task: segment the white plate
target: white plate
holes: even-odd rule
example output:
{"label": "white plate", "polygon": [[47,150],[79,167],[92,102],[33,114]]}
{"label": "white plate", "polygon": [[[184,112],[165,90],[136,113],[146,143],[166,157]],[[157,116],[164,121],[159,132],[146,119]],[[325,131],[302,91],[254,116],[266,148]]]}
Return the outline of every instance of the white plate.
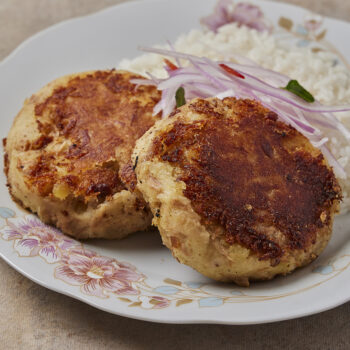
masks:
{"label": "white plate", "polygon": [[[280,277],[270,282],[253,284],[248,290],[229,284],[218,284],[203,277],[191,269],[176,262],[167,249],[163,247],[157,233],[134,235],[120,242],[93,241],[83,245],[69,239],[18,208],[12,201],[7,191],[5,176],[0,172],[0,253],[3,259],[25,276],[46,287],[75,298],[108,312],[149,321],[176,323],[203,323],[248,324],[276,321],[298,317],[326,310],[350,300],[350,244],[348,238],[350,223],[350,215],[337,218],[331,242],[319,259],[309,266],[299,270],[287,277]],[[21,107],[23,100],[49,81],[64,74],[93,69],[113,68],[123,57],[136,57],[138,45],[149,45],[175,39],[181,32],[186,32],[195,26],[199,27],[199,18],[211,12],[215,1],[191,0],[159,0],[126,3],[87,17],[70,20],[54,26],[36,35],[24,43],[0,65],[1,137],[5,137],[14,117]],[[276,27],[281,15],[301,24],[307,11],[293,6],[259,0],[258,4]],[[344,57],[350,57],[348,38],[350,34],[350,24],[327,18],[322,25],[328,30],[326,39],[342,50]],[[311,45],[302,26],[294,25],[290,45]],[[323,40],[317,44],[329,47]]]}

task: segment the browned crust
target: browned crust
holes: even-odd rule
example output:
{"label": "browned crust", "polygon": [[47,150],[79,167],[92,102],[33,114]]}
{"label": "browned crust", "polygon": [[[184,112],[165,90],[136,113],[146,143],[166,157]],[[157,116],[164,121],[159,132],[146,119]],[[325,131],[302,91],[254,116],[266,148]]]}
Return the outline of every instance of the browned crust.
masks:
{"label": "browned crust", "polygon": [[137,179],[134,169],[135,171],[135,165],[131,165],[130,163],[128,164],[126,164],[121,170],[120,175],[123,181],[127,186],[129,190],[133,192],[135,190],[137,183]]}
{"label": "browned crust", "polygon": [[[9,162],[8,155],[5,151],[4,155],[4,172],[6,176],[8,176],[9,166]],[[5,137],[2,141],[3,145],[3,149],[5,150],[6,148],[7,139]]]}
{"label": "browned crust", "polygon": [[[224,238],[228,244],[238,243],[249,249],[261,259],[271,259],[276,265],[287,250],[307,249],[315,243],[316,237],[323,227],[330,225],[334,209],[341,199],[341,190],[332,170],[327,165],[321,153],[310,145],[307,139],[292,127],[278,121],[277,116],[254,101],[227,98],[222,101],[216,99],[206,100],[198,99],[190,104],[186,110],[200,115],[204,118],[189,122],[180,118],[154,139],[150,157],[157,157],[180,168],[181,174],[178,179],[187,184],[183,194],[191,200],[192,206],[206,225],[221,225],[224,229]],[[270,227],[276,229],[271,233]]]}
{"label": "browned crust", "polygon": [[[152,115],[154,106],[159,100],[160,94],[154,87],[144,86],[135,89],[135,85],[131,83],[130,79],[142,77],[126,72],[111,71],[97,71],[93,73],[73,78],[63,86],[56,88],[44,102],[35,104],[35,116],[40,136],[35,141],[26,143],[24,151],[39,151],[35,162],[23,172],[27,185],[35,189],[42,196],[52,196],[53,185],[62,184],[69,187],[69,193],[76,197],[83,197],[86,201],[90,198],[98,198],[101,203],[105,198],[127,188],[117,172],[128,162],[133,148],[137,139],[143,135],[154,123],[159,118]],[[64,144],[69,145],[58,152],[50,146]],[[22,169],[22,164],[18,164],[18,169]]]}

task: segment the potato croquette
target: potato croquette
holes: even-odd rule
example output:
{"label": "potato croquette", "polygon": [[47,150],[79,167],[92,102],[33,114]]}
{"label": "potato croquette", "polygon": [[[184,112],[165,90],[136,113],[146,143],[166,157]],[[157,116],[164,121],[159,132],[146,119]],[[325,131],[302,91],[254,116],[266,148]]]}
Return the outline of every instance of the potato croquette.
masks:
{"label": "potato croquette", "polygon": [[10,192],[13,198],[24,207],[37,214],[42,221],[56,226],[69,235],[79,238],[121,238],[133,232],[146,229],[151,225],[152,215],[145,202],[129,191],[121,178],[121,172],[126,173],[128,163],[136,140],[146,132],[159,117],[153,115],[153,108],[160,98],[160,94],[156,88],[141,86],[137,88],[129,80],[143,77],[124,71],[94,71],[66,76],[53,81],[27,100],[15,120],[5,143],[5,166]]}
{"label": "potato croquette", "polygon": [[292,127],[278,120],[278,116],[255,101],[224,98],[194,99],[175,111],[166,119],[158,121],[137,143],[132,158],[136,165],[137,187],[149,204],[154,216],[153,224],[158,227],[163,241],[177,260],[218,281],[231,281],[246,287],[251,280],[268,280],[279,274],[284,275],[313,261],[325,248],[331,236],[334,215],[338,210],[341,199],[341,190],[333,172],[320,151],[311,145],[307,138]]}

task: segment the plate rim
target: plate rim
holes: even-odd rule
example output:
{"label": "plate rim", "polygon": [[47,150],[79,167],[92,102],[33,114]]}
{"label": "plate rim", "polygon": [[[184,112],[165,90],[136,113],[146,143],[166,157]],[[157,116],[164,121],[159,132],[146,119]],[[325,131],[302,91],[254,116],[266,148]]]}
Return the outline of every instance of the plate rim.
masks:
{"label": "plate rim", "polygon": [[[179,317],[165,318],[153,318],[150,316],[142,316],[145,315],[150,315],[150,313],[146,313],[130,314],[123,311],[115,311],[101,305],[81,293],[72,293],[67,290],[54,287],[53,285],[49,285],[22,269],[1,252],[0,253],[0,257],[11,267],[19,273],[30,280],[39,285],[54,292],[67,296],[84,303],[99,310],[112,314],[137,320],[165,324],[207,324],[230,325],[255,325],[273,323],[301,318],[325,312],[335,308],[349,301],[350,301],[350,296],[344,300],[334,303],[330,303],[322,308],[314,311],[313,310],[309,310],[303,313],[289,314],[289,316],[279,316],[273,317],[267,320],[262,318],[258,320],[246,321],[240,322],[206,318],[181,318],[182,313],[178,313]],[[220,306],[225,308],[225,305]]]}
{"label": "plate rim", "polygon": [[[61,26],[63,26],[70,22],[77,21],[103,14],[103,12],[107,12],[114,8],[118,8],[126,6],[135,5],[139,3],[151,2],[155,3],[163,0],[126,0],[123,2],[118,4],[110,5],[94,12],[82,15],[75,16],[70,18],[61,20],[45,28],[40,30],[29,37],[25,39],[18,45],[6,56],[0,61],[0,68],[16,55],[23,47],[28,45],[32,40],[35,40],[42,35]],[[322,15],[307,8],[302,6],[289,3],[281,2],[277,0],[258,0],[262,3],[267,3],[271,4],[280,5],[284,7],[289,7],[301,10],[305,10],[313,13],[321,15],[325,19],[331,20],[342,23],[346,25],[350,24],[348,21],[330,16]],[[249,0],[240,0],[240,2],[245,2],[249,3]]]}
{"label": "plate rim", "polygon": [[[248,325],[270,323],[293,319],[300,318],[319,313],[335,308],[349,301],[350,295],[342,298],[338,298],[336,302],[332,302],[333,298],[329,298],[329,303],[323,303],[323,307],[316,307],[303,313],[290,313],[286,315],[273,316],[268,318],[256,320],[240,322],[205,318],[198,318],[191,316],[191,318],[181,318],[182,313],[180,312],[175,316],[172,315],[171,318],[162,318],[164,319],[152,318],[152,313],[139,312],[139,314],[129,314],[123,310],[117,311],[111,309],[103,306],[87,297],[81,293],[71,293],[63,288],[59,288],[49,284],[34,277],[19,266],[0,250],[0,256],[4,261],[18,272],[35,283],[52,291],[68,296],[85,303],[100,310],[121,316],[144,321],[160,323],[177,324],[215,324],[238,325]],[[100,16],[104,13],[116,8],[134,6],[146,2],[153,3],[157,3],[163,0],[132,0],[121,3],[108,6],[95,12],[62,20],[36,33],[23,41],[4,58],[0,62],[0,70],[17,55],[18,55],[23,48],[31,44],[31,42],[52,31],[71,22],[77,22],[83,20],[87,20],[92,17],[96,17]],[[311,10],[297,5],[275,1],[263,0],[259,3],[266,3],[279,6],[297,8],[295,9],[312,12]],[[350,27],[350,23],[344,20],[333,18],[334,17],[322,16],[326,19],[342,23]],[[249,0],[242,0],[248,3]]]}

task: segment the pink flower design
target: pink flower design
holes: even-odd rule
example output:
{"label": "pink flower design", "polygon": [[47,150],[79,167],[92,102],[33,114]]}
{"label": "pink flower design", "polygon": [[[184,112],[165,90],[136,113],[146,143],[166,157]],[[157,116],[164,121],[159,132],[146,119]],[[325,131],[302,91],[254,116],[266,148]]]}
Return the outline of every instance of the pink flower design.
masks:
{"label": "pink flower design", "polygon": [[158,296],[152,296],[152,299],[150,301],[151,304],[154,304],[154,309],[158,309],[168,307],[170,304],[170,300],[166,298]]}
{"label": "pink flower design", "polygon": [[138,290],[133,287],[132,283],[140,280],[145,277],[137,272],[135,268],[128,264],[120,263],[113,259],[107,257],[99,256],[94,252],[88,250],[80,249],[78,250],[73,250],[62,258],[62,265],[55,268],[55,277],[75,286],[80,286],[82,292],[86,294],[103,298],[108,298],[108,291],[117,294],[125,294],[134,295],[139,294]]}
{"label": "pink flower design", "polygon": [[231,21],[236,22],[240,25],[244,25],[251,28],[255,29],[258,31],[264,31],[269,29],[264,19],[264,15],[260,8],[251,4],[245,3],[239,3],[235,8],[231,16]]}
{"label": "pink flower design", "polygon": [[254,5],[247,3],[238,3],[235,7],[232,0],[219,0],[212,14],[206,17],[201,20],[202,24],[206,26],[211,30],[215,32],[223,25],[235,22],[240,26],[244,25],[250,28],[256,29],[257,31],[261,31],[270,30],[271,28],[266,22],[264,15],[260,8]]}
{"label": "pink flower design", "polygon": [[323,17],[319,15],[311,14],[310,14],[306,16],[304,20],[304,25],[307,30],[308,31],[312,33],[316,33],[321,27],[323,23]]}
{"label": "pink flower design", "polygon": [[58,230],[50,226],[43,224],[40,220],[33,216],[28,216],[20,220],[8,220],[8,225],[1,232],[3,239],[10,241],[14,241],[14,248],[20,256],[31,257],[36,256],[40,256],[49,263],[56,263],[61,260],[63,253],[73,248],[76,248],[82,245],[76,241],[65,236]]}
{"label": "pink flower design", "polygon": [[141,305],[140,306],[145,309],[159,309],[167,307],[171,304],[171,301],[169,299],[159,296],[150,296],[142,295],[138,297],[138,299],[141,303]]}

